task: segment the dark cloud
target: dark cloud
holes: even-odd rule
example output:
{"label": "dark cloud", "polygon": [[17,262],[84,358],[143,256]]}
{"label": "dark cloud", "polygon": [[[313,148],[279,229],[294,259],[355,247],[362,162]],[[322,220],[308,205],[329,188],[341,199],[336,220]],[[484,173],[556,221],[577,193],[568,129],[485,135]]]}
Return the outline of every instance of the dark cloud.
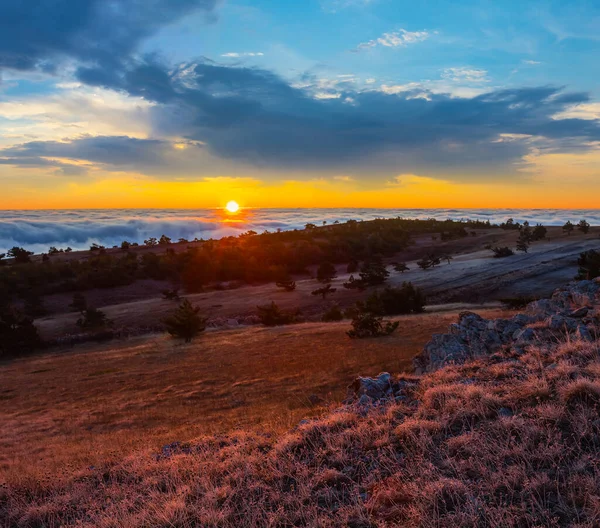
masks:
{"label": "dark cloud", "polygon": [[[536,149],[573,151],[587,142],[600,140],[600,126],[598,120],[558,119],[552,117],[573,105],[589,101],[587,94],[571,93],[555,87],[521,88],[497,91],[470,98],[457,98],[447,94],[435,94],[422,90],[397,94],[343,88],[334,99],[317,99],[311,89],[298,88],[268,70],[243,67],[228,67],[204,60],[172,68],[155,56],[137,57],[134,51],[141,40],[194,9],[212,10],[217,0],[28,0],[0,3],[0,66],[24,69],[52,65],[57,58],[67,57],[75,62],[77,79],[87,84],[116,90],[157,103],[151,110],[155,137],[182,137],[204,143],[208,151],[221,158],[268,169],[370,171],[386,170],[454,174],[456,178],[510,171],[532,147],[528,139],[500,140],[502,134],[536,136]],[[70,142],[33,142],[0,151],[0,164],[48,164],[51,157],[85,160],[111,168],[157,171],[173,163],[170,144],[166,141],[100,137],[76,139]]]}
{"label": "dark cloud", "polygon": [[128,60],[141,40],[153,34],[160,28],[176,20],[195,9],[202,9],[210,13],[218,0],[11,0],[0,2],[0,67],[27,70],[38,68],[48,71],[54,69],[56,62],[65,58],[96,63],[106,68],[113,68],[121,65]]}
{"label": "dark cloud", "polygon": [[[555,151],[576,149],[588,141],[600,140],[599,121],[576,119],[557,119],[553,117],[572,105],[589,101],[587,94],[571,93],[555,87],[522,88],[496,91],[470,98],[459,98],[449,95],[418,92],[389,94],[378,91],[345,91],[338,98],[321,100],[305,89],[296,88],[270,71],[243,67],[225,67],[205,60],[170,71],[154,59],[112,72],[80,70],[80,77],[87,82],[145,98],[158,104],[152,110],[155,136],[179,136],[204,143],[209,151],[219,157],[270,169],[364,171],[369,169],[375,172],[386,170],[454,174],[460,179],[478,175],[510,172],[533,145],[521,135],[536,137],[535,148]],[[63,157],[80,159],[122,168],[167,167],[171,148],[167,141],[120,138],[85,138],[68,143],[52,142],[33,142],[0,152],[6,158]],[[520,136],[512,140],[502,140],[501,135]]]}

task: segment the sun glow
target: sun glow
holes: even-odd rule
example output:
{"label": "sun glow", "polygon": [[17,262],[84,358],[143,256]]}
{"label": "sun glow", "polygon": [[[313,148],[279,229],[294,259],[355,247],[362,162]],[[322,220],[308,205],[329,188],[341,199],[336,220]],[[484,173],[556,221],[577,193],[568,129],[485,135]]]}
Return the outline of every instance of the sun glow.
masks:
{"label": "sun glow", "polygon": [[234,213],[238,212],[239,208],[239,204],[237,202],[233,201],[230,201],[226,204],[225,209],[230,213]]}

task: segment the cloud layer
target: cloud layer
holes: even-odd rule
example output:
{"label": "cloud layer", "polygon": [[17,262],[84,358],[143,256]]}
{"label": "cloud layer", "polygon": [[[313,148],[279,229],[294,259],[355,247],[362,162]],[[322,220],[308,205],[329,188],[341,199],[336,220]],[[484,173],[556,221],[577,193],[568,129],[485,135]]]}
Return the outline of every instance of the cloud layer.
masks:
{"label": "cloud layer", "polygon": [[489,220],[494,223],[502,222],[511,217],[520,222],[528,220],[532,223],[541,222],[546,225],[563,225],[566,220],[577,221],[584,217],[593,225],[600,225],[600,212],[587,210],[519,210],[503,209],[499,210],[421,209],[312,209],[290,210],[264,209],[243,211],[234,222],[225,222],[221,210],[205,209],[201,210],[129,210],[38,211],[20,212],[0,211],[0,254],[13,246],[23,246],[38,253],[46,252],[51,245],[60,248],[87,249],[94,242],[110,247],[118,245],[124,240],[141,243],[149,237],[165,234],[176,240],[181,237],[191,239],[195,237],[207,239],[239,234],[250,229],[259,232],[267,230],[303,228],[307,222],[319,224],[324,220],[330,223],[337,221],[343,222],[351,219],[368,220],[377,218],[401,216],[405,218],[472,219]]}

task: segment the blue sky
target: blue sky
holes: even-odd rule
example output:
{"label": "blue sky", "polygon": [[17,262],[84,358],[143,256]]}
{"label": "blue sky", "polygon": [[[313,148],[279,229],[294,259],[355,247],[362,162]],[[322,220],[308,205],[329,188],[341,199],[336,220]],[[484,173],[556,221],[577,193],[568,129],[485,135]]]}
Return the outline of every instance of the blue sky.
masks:
{"label": "blue sky", "polygon": [[[572,188],[582,183],[600,191],[600,71],[600,3],[589,1],[478,1],[308,0],[303,2],[190,0],[24,0],[18,4],[0,0],[0,194],[23,207],[81,204],[115,206],[121,203],[106,188],[120,189],[118,195],[140,205],[154,205],[159,195],[169,196],[169,206],[177,206],[175,185],[192,184],[202,206],[218,202],[225,194],[265,205],[304,205],[312,200],[328,205],[385,204],[396,195],[394,206],[468,206],[471,201],[451,202],[459,196],[475,197],[486,189],[505,200],[495,205],[510,206],[511,190],[542,188],[539,206],[558,206],[561,196],[572,206],[593,206],[587,198],[578,200]],[[291,184],[299,201],[276,199]]]}

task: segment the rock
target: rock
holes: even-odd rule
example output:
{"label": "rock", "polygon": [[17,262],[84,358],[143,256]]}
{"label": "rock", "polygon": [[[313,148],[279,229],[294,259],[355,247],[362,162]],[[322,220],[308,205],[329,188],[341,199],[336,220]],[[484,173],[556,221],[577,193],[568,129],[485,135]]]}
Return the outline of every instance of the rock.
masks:
{"label": "rock", "polygon": [[415,369],[419,372],[426,372],[435,370],[447,364],[464,362],[470,355],[469,350],[465,342],[461,340],[458,336],[451,334],[434,334],[431,340],[426,344],[422,353],[414,358]]}
{"label": "rock", "polygon": [[506,407],[501,407],[498,411],[498,416],[507,418],[512,417],[514,413],[513,414],[512,410]]}
{"label": "rock", "polygon": [[591,333],[587,326],[583,324],[579,324],[576,331],[576,337],[581,340],[584,341],[590,342],[594,341],[594,338]]}
{"label": "rock", "polygon": [[576,330],[578,323],[576,320],[566,317],[559,315],[552,315],[548,321],[548,325],[551,330],[572,332]]}
{"label": "rock", "polygon": [[536,340],[536,333],[533,329],[529,328],[525,328],[517,331],[513,336],[515,343],[519,345],[527,344],[531,343]]}
{"label": "rock", "polygon": [[378,400],[391,395],[393,393],[390,374],[386,372],[380,374],[377,378],[359,377],[349,386],[349,397],[360,398],[365,395],[374,400]]}

